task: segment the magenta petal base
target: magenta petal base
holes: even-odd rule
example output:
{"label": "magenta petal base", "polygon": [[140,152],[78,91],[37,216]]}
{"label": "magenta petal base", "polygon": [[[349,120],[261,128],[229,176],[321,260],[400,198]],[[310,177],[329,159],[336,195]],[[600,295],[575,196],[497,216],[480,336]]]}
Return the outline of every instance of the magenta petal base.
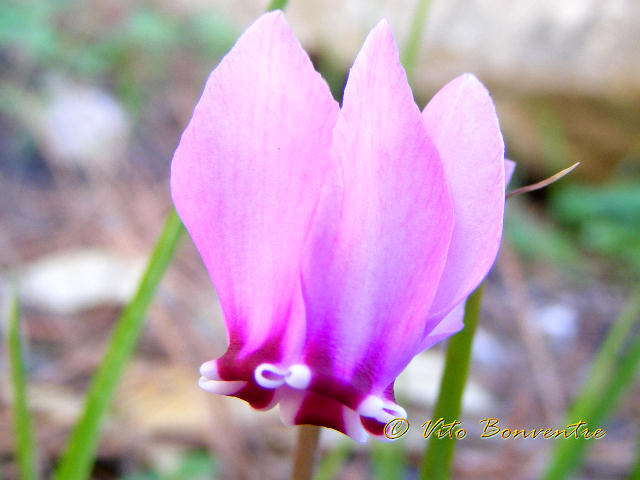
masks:
{"label": "magenta petal base", "polygon": [[[398,417],[407,418],[407,412],[391,399],[357,392],[351,385],[341,385],[339,381],[314,379],[312,383],[313,373],[309,367],[300,363],[285,367],[269,363],[260,363],[252,370],[250,365],[256,362],[240,362],[236,359],[232,361],[228,351],[222,358],[204,363],[200,368],[201,377],[199,381],[199,387],[210,393],[236,397],[246,401],[254,408],[262,410],[270,409],[279,402],[283,423],[290,425],[298,425],[309,424],[331,428],[347,435],[359,442],[365,442],[370,435],[385,441],[384,432],[385,425],[391,420]],[[327,396],[331,392],[336,396]],[[240,363],[245,367],[239,368]]]}

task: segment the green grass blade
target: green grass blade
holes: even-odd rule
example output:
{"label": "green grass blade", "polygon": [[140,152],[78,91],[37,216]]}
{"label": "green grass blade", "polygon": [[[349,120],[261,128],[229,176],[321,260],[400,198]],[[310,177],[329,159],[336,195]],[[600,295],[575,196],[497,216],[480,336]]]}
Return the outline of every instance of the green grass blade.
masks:
{"label": "green grass blade", "polygon": [[640,480],[640,424],[637,427],[637,432],[638,438],[637,443],[637,447],[635,463],[629,476],[627,480]]}
{"label": "green grass blade", "polygon": [[105,355],[100,366],[92,378],[88,391],[83,412],[72,433],[65,452],[58,465],[55,478],[59,480],[79,480],[88,478],[96,451],[102,422],[124,368],[134,349],[143,326],[145,313],[149,305],[178,244],[184,229],[176,213],[173,209],[167,218],[162,234],[156,244],[136,294],[120,316],[115,326]]}
{"label": "green grass blade", "polygon": [[[440,418],[444,419],[445,423],[458,420],[461,413],[462,397],[468,375],[471,355],[471,349],[479,315],[483,287],[481,284],[469,297],[465,305],[464,324],[464,329],[450,339],[446,354],[446,360],[438,397],[433,413],[432,418],[435,422]],[[420,475],[421,480],[440,480],[448,478],[453,456],[456,440],[447,436],[441,439],[433,435],[428,440],[425,454],[422,460]]]}
{"label": "green grass blade", "polygon": [[[618,399],[631,384],[640,365],[640,333],[628,340],[633,328],[640,321],[640,288],[629,302],[612,327],[597,354],[587,381],[578,395],[568,415],[567,425],[583,419],[592,429],[599,427],[613,409]],[[552,455],[543,478],[547,480],[558,480],[566,478],[579,464],[584,456],[589,445],[589,441],[583,439],[561,440],[556,441]],[[625,344],[629,345],[624,353]]]}
{"label": "green grass blade", "polygon": [[416,64],[428,11],[430,4],[430,0],[418,0],[418,4],[414,15],[412,25],[405,44],[401,54],[401,62],[405,69],[408,79],[411,79]]}
{"label": "green grass blade", "polygon": [[599,400],[602,393],[611,379],[612,373],[618,364],[621,351],[634,326],[639,321],[640,309],[640,289],[638,289],[610,329],[603,343],[596,354],[590,372],[580,393],[569,413],[569,418],[577,418],[585,415],[592,411]]}
{"label": "green grass blade", "polygon": [[372,478],[375,480],[402,480],[406,478],[406,457],[402,440],[397,440],[392,443],[375,442],[371,446],[371,460],[373,473]]}
{"label": "green grass blade", "polygon": [[276,9],[284,10],[288,4],[288,0],[271,0],[267,8],[267,11],[278,10]]}
{"label": "green grass blade", "polygon": [[8,344],[9,362],[11,373],[11,381],[13,389],[13,418],[15,438],[15,448],[21,480],[36,480],[36,464],[35,443],[32,418],[28,406],[26,387],[26,377],[24,359],[24,353],[21,342],[19,309],[17,296],[14,289],[12,296],[9,315]]}

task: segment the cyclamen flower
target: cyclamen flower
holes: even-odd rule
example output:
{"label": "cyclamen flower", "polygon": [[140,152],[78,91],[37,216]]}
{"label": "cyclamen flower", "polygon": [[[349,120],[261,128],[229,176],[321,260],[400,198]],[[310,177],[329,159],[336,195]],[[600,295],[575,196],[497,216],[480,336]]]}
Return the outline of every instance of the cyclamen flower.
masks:
{"label": "cyclamen flower", "polygon": [[380,437],[386,422],[407,412],[394,401],[393,381],[415,355],[461,329],[464,300],[486,275],[494,261],[501,237],[505,196],[504,146],[493,104],[487,90],[470,73],[454,79],[435,96],[421,114],[415,103],[388,24],[383,20],[369,34],[350,71],[341,109],[279,12],[266,13],[250,26],[211,74],[172,160],[171,186],[174,203],[205,264],[219,296],[228,333],[228,350],[221,358],[202,364],[200,386],[206,391],[243,398],[255,408],[267,409],[279,402],[282,419],[289,424],[312,424],[334,428],[362,442],[371,434]]}

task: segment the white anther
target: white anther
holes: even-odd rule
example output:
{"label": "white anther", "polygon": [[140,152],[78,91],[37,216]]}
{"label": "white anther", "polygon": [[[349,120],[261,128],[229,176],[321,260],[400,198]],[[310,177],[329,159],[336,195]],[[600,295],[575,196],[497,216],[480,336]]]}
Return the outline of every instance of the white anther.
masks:
{"label": "white anther", "polygon": [[206,362],[201,365],[199,371],[202,376],[208,379],[213,380],[222,380],[219,373],[216,360],[213,360]]}
{"label": "white anther", "polygon": [[254,376],[256,383],[264,388],[271,389],[277,388],[284,384],[285,378],[288,373],[286,370],[283,370],[272,364],[268,363],[262,363],[254,370]]}
{"label": "white anther", "polygon": [[231,395],[237,392],[247,385],[247,381],[224,381],[212,380],[202,376],[199,380],[198,384],[200,388],[210,393],[225,395]]}
{"label": "white anther", "polygon": [[361,403],[357,410],[357,411],[362,417],[373,418],[378,421],[385,424],[394,419],[399,417],[406,418],[408,413],[400,406],[388,400],[384,400],[381,398],[376,396],[370,395]]}
{"label": "white anther", "polygon": [[311,371],[307,365],[301,364],[293,364],[289,369],[284,381],[285,381],[287,385],[293,388],[301,390],[306,389],[309,385],[311,381]]}

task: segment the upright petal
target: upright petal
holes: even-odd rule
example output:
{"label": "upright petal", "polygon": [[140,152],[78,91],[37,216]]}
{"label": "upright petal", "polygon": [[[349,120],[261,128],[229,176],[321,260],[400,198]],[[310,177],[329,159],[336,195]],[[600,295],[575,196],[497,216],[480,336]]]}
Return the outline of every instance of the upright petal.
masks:
{"label": "upright petal", "polygon": [[420,348],[421,350],[425,350],[455,334],[462,330],[464,326],[463,320],[464,318],[465,300],[454,307],[445,317],[438,321],[435,327],[426,335]]}
{"label": "upright petal", "polygon": [[[327,184],[313,224],[303,270],[303,293],[307,310],[307,333],[305,363],[312,371],[311,390],[335,400],[370,420],[362,421],[365,428],[379,434],[389,415],[398,415],[403,410],[393,403],[392,389],[387,389],[415,353],[445,260],[453,223],[452,206],[438,152],[427,134],[420,112],[414,101],[388,24],[383,20],[369,35],[350,72],[341,111],[334,133],[333,154],[336,163],[333,182]],[[301,405],[307,422],[311,417],[313,396],[307,396]]]}
{"label": "upright petal", "polygon": [[[228,329],[229,349],[221,360],[203,365],[203,388],[228,394],[230,389],[215,382],[223,381],[248,382],[241,396],[253,402],[254,406],[265,406],[271,399],[273,391],[259,399],[261,390],[253,381],[255,368],[261,363],[268,363],[278,372],[299,355],[305,333],[304,312],[301,298],[299,268],[304,240],[328,165],[332,133],[339,109],[325,82],[316,71],[286,23],[281,12],[264,14],[246,31],[211,74],[173,158],[171,177],[172,196],[178,212],[202,257],[218,293]],[[278,375],[267,368],[269,375]]]}
{"label": "upright petal", "polygon": [[446,264],[430,314],[431,320],[425,333],[473,291],[486,275],[494,262],[501,240],[505,198],[505,180],[504,146],[493,102],[485,87],[472,74],[465,74],[450,82],[437,93],[423,111],[424,122],[439,151],[454,205],[455,223]]}
{"label": "upright petal", "polygon": [[505,169],[505,188],[507,187],[515,170],[516,166],[516,162],[513,161],[506,158],[504,159]]}

